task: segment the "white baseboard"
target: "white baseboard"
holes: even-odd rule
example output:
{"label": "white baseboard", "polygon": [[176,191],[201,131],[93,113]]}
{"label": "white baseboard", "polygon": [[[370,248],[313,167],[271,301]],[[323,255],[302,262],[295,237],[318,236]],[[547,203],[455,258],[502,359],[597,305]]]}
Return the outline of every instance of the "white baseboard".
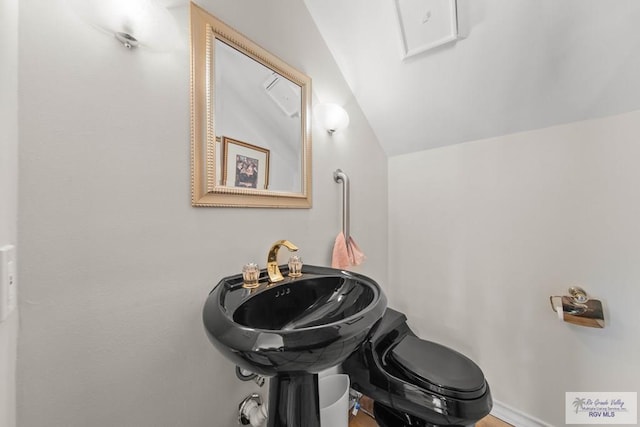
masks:
{"label": "white baseboard", "polygon": [[491,415],[517,427],[553,427],[552,425],[520,411],[505,404],[494,400],[494,403]]}

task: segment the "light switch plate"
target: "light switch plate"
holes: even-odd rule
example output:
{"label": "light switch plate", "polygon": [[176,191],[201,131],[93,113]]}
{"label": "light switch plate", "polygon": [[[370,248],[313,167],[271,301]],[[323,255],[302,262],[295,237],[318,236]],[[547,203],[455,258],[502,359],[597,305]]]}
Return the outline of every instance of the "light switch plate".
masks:
{"label": "light switch plate", "polygon": [[17,292],[16,253],[15,246],[7,245],[0,248],[0,322],[5,320],[17,306]]}

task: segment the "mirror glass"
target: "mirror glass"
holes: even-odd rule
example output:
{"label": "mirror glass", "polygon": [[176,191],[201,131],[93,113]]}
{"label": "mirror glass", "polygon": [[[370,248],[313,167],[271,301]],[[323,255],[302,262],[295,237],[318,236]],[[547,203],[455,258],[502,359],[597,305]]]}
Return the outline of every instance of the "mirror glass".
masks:
{"label": "mirror glass", "polygon": [[307,208],[311,206],[310,78],[285,63],[197,6],[191,3],[192,113],[192,205],[197,206],[226,206]]}
{"label": "mirror glass", "polygon": [[[215,106],[214,114],[216,139],[219,147],[217,183],[222,186],[265,189],[275,191],[297,193],[302,192],[302,133],[300,117],[302,102],[300,86],[220,40],[215,40],[214,50]],[[235,174],[227,169],[235,163],[237,168]]]}

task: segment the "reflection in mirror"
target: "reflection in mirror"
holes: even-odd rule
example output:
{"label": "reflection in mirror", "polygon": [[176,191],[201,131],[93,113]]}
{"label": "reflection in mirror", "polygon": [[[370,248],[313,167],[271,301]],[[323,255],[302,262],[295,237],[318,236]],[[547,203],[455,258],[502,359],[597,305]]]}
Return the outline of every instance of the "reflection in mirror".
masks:
{"label": "reflection in mirror", "polygon": [[311,82],[310,78],[296,70],[192,3],[191,7],[192,121],[192,205],[197,206],[226,206],[307,208],[311,206],[311,163],[310,106]]}
{"label": "reflection in mirror", "polygon": [[[301,104],[301,87],[220,40],[216,40],[214,45],[215,59],[215,132],[220,150],[222,138],[231,138],[241,141],[252,141],[246,144],[254,147],[253,151],[266,150],[272,153],[269,159],[272,166],[270,176],[249,149],[244,153],[239,153],[236,158],[217,157],[221,163],[217,168],[221,172],[227,168],[230,162],[255,162],[259,173],[266,172],[268,185],[265,189],[283,192],[300,193],[302,182],[301,176],[302,156],[302,136],[300,116]],[[224,186],[235,186],[233,182],[218,179],[218,184]]]}

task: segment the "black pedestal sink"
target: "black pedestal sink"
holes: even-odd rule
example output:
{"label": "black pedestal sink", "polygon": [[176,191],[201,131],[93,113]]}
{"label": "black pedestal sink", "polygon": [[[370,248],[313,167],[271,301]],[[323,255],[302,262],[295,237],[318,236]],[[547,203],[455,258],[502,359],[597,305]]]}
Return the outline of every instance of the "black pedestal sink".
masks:
{"label": "black pedestal sink", "polygon": [[[234,363],[245,369],[262,375],[271,376],[268,421],[268,427],[320,427],[317,372],[341,364],[364,340],[370,329],[382,316],[386,308],[386,298],[377,283],[366,276],[330,268],[304,265],[300,278],[288,278],[275,284],[269,283],[264,270],[261,275],[260,284],[256,289],[244,289],[241,274],[222,279],[209,295],[203,310],[203,320],[209,338],[216,348]],[[283,273],[287,274],[287,266],[281,266]]]}

